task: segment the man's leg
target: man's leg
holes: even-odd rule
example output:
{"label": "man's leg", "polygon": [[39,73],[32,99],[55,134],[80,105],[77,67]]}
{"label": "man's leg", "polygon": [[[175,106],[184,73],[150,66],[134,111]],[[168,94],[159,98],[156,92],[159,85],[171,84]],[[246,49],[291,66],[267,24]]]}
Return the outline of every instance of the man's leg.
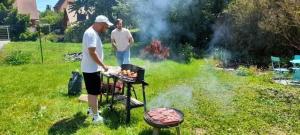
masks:
{"label": "man's leg", "polygon": [[98,104],[97,95],[94,95],[88,94],[88,100],[89,106],[92,110],[94,115],[95,114],[98,112]]}
{"label": "man's leg", "polygon": [[125,50],[123,57],[123,64],[130,64],[130,49],[126,51]]}
{"label": "man's leg", "polygon": [[100,80],[100,72],[95,72],[97,73],[83,73],[84,79],[85,82],[88,95],[88,103],[91,110],[92,108],[93,116],[93,122],[97,123],[99,122],[103,122],[103,118],[99,115],[98,110],[98,101],[97,97],[100,93],[101,95]]}
{"label": "man's leg", "polygon": [[123,63],[123,52],[117,51],[116,53],[117,61],[120,67]]}

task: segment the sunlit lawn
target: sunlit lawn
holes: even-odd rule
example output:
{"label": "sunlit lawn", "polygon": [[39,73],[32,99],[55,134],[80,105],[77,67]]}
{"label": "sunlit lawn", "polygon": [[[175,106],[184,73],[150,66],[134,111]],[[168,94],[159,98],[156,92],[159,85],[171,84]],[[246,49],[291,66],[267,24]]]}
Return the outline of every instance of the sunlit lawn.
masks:
{"label": "sunlit lawn", "polygon": [[[139,65],[146,68],[146,81],[150,84],[146,91],[148,104],[148,108],[164,105],[177,108],[183,111],[185,115],[185,120],[181,127],[182,133],[187,135],[203,133],[212,134],[300,134],[300,108],[299,101],[300,89],[296,87],[286,86],[272,83],[270,73],[262,74],[256,74],[248,76],[237,76],[235,72],[228,72],[216,69],[212,60],[203,59],[199,60],[194,60],[189,64],[184,64],[169,60],[160,62],[153,62],[135,57],[131,60],[133,64]],[[37,42],[18,42],[7,45],[0,53],[1,64],[0,69],[0,134],[102,134],[106,135],[131,134],[152,134],[152,128],[143,121],[143,108],[133,109],[131,123],[127,125],[124,123],[125,118],[124,107],[121,103],[116,106],[114,111],[110,112],[106,107],[102,107],[106,122],[101,125],[92,125],[91,118],[86,115],[87,104],[83,102],[79,102],[77,97],[69,97],[67,94],[67,84],[72,71],[80,70],[80,62],[64,62],[64,53],[81,52],[81,44],[65,43],[44,43],[45,62],[41,65],[39,50]],[[31,53],[31,63],[19,66],[10,66],[4,63],[4,57],[12,52],[18,50]],[[268,89],[275,89],[283,93],[292,93],[298,99],[294,99],[291,106],[279,97],[272,97],[272,93],[268,95]],[[109,65],[115,65],[116,63],[109,44],[105,44],[105,62]],[[162,134],[176,134],[175,129],[170,129],[162,130]],[[141,90],[136,86],[139,99],[141,99]]]}

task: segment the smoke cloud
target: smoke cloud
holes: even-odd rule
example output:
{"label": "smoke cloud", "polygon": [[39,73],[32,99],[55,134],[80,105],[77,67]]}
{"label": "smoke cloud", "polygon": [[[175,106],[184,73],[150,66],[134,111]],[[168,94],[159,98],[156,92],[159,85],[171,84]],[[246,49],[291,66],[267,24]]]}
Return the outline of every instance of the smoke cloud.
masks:
{"label": "smoke cloud", "polygon": [[224,65],[229,65],[230,61],[232,58],[233,57],[231,52],[226,49],[226,47],[231,39],[232,37],[229,26],[227,20],[223,18],[223,20],[221,20],[217,21],[215,25],[213,27],[214,32],[213,33],[212,38],[208,45],[209,45],[209,49],[207,51],[210,55],[211,56],[218,59],[223,62]]}
{"label": "smoke cloud", "polygon": [[134,7],[134,11],[137,16],[139,16],[138,25],[143,34],[151,38],[167,37],[171,34],[170,31],[170,24],[168,20],[168,18],[173,8],[184,8],[181,6],[190,4],[193,0],[184,0],[186,1],[178,0],[144,0],[142,1],[137,1]]}
{"label": "smoke cloud", "polygon": [[193,104],[192,103],[193,98],[192,91],[193,93],[193,88],[185,85],[179,85],[181,86],[176,86],[171,88],[164,93],[159,93],[158,96],[151,100],[148,105],[149,105],[150,109],[154,108],[163,107],[175,107],[179,109],[183,109],[192,107]]}

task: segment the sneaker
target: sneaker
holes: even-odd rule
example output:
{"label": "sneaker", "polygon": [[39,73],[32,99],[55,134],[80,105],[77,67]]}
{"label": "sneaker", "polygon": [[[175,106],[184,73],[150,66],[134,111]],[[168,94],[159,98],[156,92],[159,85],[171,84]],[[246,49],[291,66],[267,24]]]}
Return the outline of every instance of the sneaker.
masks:
{"label": "sneaker", "polygon": [[104,122],[104,118],[98,114],[96,115],[94,115],[93,118],[93,123],[95,124],[99,124]]}
{"label": "sneaker", "polygon": [[87,113],[88,115],[92,117],[93,116],[93,112],[91,108],[88,108]]}
{"label": "sneaker", "polygon": [[[88,115],[92,117],[93,115],[94,117],[94,114],[91,108],[88,108],[87,113]],[[100,110],[98,110],[98,114],[101,114],[103,112]]]}

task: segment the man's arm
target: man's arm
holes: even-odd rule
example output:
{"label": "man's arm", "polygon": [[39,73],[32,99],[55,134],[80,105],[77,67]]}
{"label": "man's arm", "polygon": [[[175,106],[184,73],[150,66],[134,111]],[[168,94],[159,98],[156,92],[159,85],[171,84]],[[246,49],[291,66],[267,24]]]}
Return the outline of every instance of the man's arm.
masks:
{"label": "man's arm", "polygon": [[133,37],[130,37],[129,40],[130,45],[133,45],[134,44],[134,40]]}
{"label": "man's arm", "polygon": [[116,50],[117,50],[115,38],[114,39],[115,35],[114,37],[114,32],[115,31],[111,32],[111,39],[112,47]]}
{"label": "man's arm", "polygon": [[113,38],[111,39],[112,47],[116,50],[117,49],[116,44],[115,38],[114,40]]}
{"label": "man's arm", "polygon": [[128,29],[128,32],[129,44],[132,45],[134,44],[134,40],[132,35],[130,31]]}
{"label": "man's arm", "polygon": [[109,69],[105,66],[107,65],[104,65],[104,64],[99,58],[96,52],[96,48],[94,47],[90,47],[89,49],[88,47],[89,53],[90,55],[95,62],[99,65],[103,67],[104,71],[107,71]]}

